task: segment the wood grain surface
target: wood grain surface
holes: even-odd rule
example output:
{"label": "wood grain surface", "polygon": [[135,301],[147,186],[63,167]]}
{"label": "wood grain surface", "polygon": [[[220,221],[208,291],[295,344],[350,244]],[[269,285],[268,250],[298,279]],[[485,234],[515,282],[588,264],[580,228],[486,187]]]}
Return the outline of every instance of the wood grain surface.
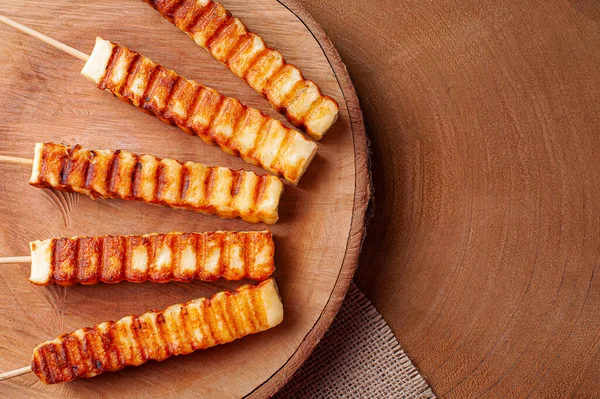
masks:
{"label": "wood grain surface", "polygon": [[360,98],[372,146],[376,209],[356,280],[393,328],[396,335],[438,395],[451,398],[480,397],[600,397],[600,173],[600,2],[593,0],[502,0],[378,1],[302,0],[309,11],[321,23],[346,63]]}
{"label": "wood grain surface", "polygon": [[[270,228],[275,234],[277,278],[285,309],[284,323],[274,329],[230,344],[165,361],[62,385],[44,386],[32,374],[0,383],[1,397],[220,397],[266,397],[283,384],[308,355],[332,321],[354,273],[364,227],[364,213],[369,195],[366,144],[360,111],[352,85],[335,50],[315,21],[295,1],[255,0],[251,2],[227,0],[222,3],[317,83],[340,103],[340,119],[319,144],[318,154],[297,188],[287,184],[280,205],[280,221]],[[0,80],[0,153],[31,158],[35,141],[78,143],[91,148],[126,149],[130,151],[263,172],[141,112],[98,90],[79,73],[82,62],[2,25],[0,49],[3,71]],[[0,277],[0,372],[29,364],[34,346],[59,334],[100,322],[163,307],[240,285],[226,282],[207,283],[129,284],[64,287],[38,287],[28,283],[29,265],[3,265]],[[221,91],[284,122],[267,102],[143,2],[114,0],[91,2],[68,0],[45,2],[28,0],[18,2],[0,1],[0,8],[4,14],[85,52],[91,51],[96,34],[130,47],[165,66]],[[253,224],[164,207],[116,200],[92,200],[84,196],[34,188],[27,184],[30,168],[4,164],[0,166],[0,256],[27,255],[29,240],[72,235],[135,234],[175,231],[264,230],[265,224]]]}

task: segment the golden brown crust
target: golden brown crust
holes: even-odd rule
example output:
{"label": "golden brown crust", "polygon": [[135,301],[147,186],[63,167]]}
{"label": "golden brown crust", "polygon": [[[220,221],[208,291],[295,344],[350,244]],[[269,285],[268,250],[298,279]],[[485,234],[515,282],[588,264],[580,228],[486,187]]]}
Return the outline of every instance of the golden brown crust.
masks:
{"label": "golden brown crust", "polygon": [[257,35],[248,31],[246,27],[238,18],[234,18],[221,4],[210,0],[144,0],[150,5],[159,11],[159,13],[192,38],[199,45],[207,50],[218,60],[227,66],[232,72],[245,81],[260,94],[265,97],[274,108],[286,116],[289,121],[306,132],[315,139],[320,139],[335,121],[339,110],[337,102],[329,96],[324,95],[319,87],[313,82],[304,78],[300,70],[293,65],[287,63],[280,53],[265,46],[264,41]]}
{"label": "golden brown crust", "polygon": [[219,145],[222,150],[234,156],[240,156],[246,161],[260,166],[296,185],[317,151],[315,143],[307,139],[299,132],[289,128],[259,111],[245,106],[235,99],[226,97],[210,88],[184,78],[129,49],[101,39],[97,39],[97,47],[105,49],[109,46],[111,52],[97,57],[92,53],[91,62],[106,62],[104,73],[93,77],[99,88],[108,90],[124,101],[128,102],[145,111],[155,115],[165,123],[178,126],[188,133],[196,134],[207,143]]}
{"label": "golden brown crust", "polygon": [[186,303],[171,306],[161,311],[152,311],[139,316],[127,316],[116,322],[103,322],[91,328],[84,328],[69,334],[64,334],[35,348],[33,354],[32,369],[41,381],[47,384],[66,382],[79,378],[89,378],[108,371],[117,371],[129,366],[138,366],[149,360],[161,361],[171,356],[188,354],[196,350],[230,342],[236,339],[272,328],[282,321],[283,311],[274,280],[270,279],[255,286],[245,285],[232,292],[225,291],[215,294],[211,299],[201,298]]}
{"label": "golden brown crust", "polygon": [[32,271],[32,276],[44,276],[29,280],[36,284],[41,285],[56,284],[66,286],[77,284],[115,283],[126,281],[137,283],[147,281],[159,282],[176,281],[188,282],[193,280],[212,281],[219,279],[233,280],[248,279],[261,281],[267,279],[274,271],[274,245],[271,231],[245,232],[219,232],[151,234],[140,236],[106,236],[61,238],[38,241],[30,243],[33,260],[32,267],[40,271]]}
{"label": "golden brown crust", "polygon": [[33,170],[30,184],[39,187],[49,187],[64,191],[74,191],[95,197],[142,201],[153,204],[162,204],[177,208],[182,208],[208,214],[215,214],[226,218],[241,217],[244,221],[255,222],[275,223],[278,218],[277,212],[279,200],[284,186],[277,177],[267,175],[259,176],[252,172],[240,170],[236,171],[220,167],[208,167],[200,163],[190,162],[183,163],[170,159],[161,159],[148,155],[137,155],[125,151],[93,150],[84,149],[77,145],[72,147],[51,143],[37,143]]}

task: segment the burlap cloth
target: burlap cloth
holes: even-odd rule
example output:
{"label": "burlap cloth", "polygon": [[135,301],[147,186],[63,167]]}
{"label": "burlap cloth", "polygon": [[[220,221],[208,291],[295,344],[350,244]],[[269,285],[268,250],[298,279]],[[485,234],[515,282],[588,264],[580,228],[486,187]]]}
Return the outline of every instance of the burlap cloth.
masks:
{"label": "burlap cloth", "polygon": [[281,399],[287,398],[435,398],[434,394],[405,353],[393,334],[390,328],[370,302],[353,283],[342,306],[331,327],[310,357],[292,378],[273,398]]}

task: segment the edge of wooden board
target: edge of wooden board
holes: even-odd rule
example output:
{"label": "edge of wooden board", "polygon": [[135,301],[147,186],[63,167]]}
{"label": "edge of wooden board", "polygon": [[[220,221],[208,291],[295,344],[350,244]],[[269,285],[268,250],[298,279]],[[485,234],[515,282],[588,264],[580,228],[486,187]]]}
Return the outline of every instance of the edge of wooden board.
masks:
{"label": "edge of wooden board", "polygon": [[357,95],[345,65],[336,49],[320,25],[297,0],[277,0],[301,21],[319,44],[329,63],[340,86],[343,97],[348,109],[354,147],[355,165],[355,184],[353,212],[346,250],[340,272],[330,297],[321,314],[300,345],[289,359],[273,374],[244,397],[253,399],[270,397],[283,387],[309,356],[327,331],[339,310],[357,268],[359,255],[366,231],[367,208],[372,196],[368,142],[362,113]]}

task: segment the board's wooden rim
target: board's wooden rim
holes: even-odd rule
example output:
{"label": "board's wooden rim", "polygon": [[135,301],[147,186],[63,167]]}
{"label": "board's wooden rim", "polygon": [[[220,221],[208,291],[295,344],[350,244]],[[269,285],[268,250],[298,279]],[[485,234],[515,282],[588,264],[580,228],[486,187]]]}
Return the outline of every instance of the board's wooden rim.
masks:
{"label": "board's wooden rim", "polygon": [[365,226],[367,206],[371,197],[371,191],[369,165],[369,154],[366,133],[362,113],[357,95],[345,65],[336,49],[320,25],[297,0],[277,0],[298,18],[307,28],[318,43],[325,55],[337,79],[348,110],[354,146],[355,170],[355,187],[353,212],[347,245],[341,269],[332,292],[321,314],[300,345],[282,367],[245,397],[254,399],[270,397],[280,389],[292,376],[312,352],[323,336],[333,321],[342,303],[356,270],[361,247],[366,230]]}

